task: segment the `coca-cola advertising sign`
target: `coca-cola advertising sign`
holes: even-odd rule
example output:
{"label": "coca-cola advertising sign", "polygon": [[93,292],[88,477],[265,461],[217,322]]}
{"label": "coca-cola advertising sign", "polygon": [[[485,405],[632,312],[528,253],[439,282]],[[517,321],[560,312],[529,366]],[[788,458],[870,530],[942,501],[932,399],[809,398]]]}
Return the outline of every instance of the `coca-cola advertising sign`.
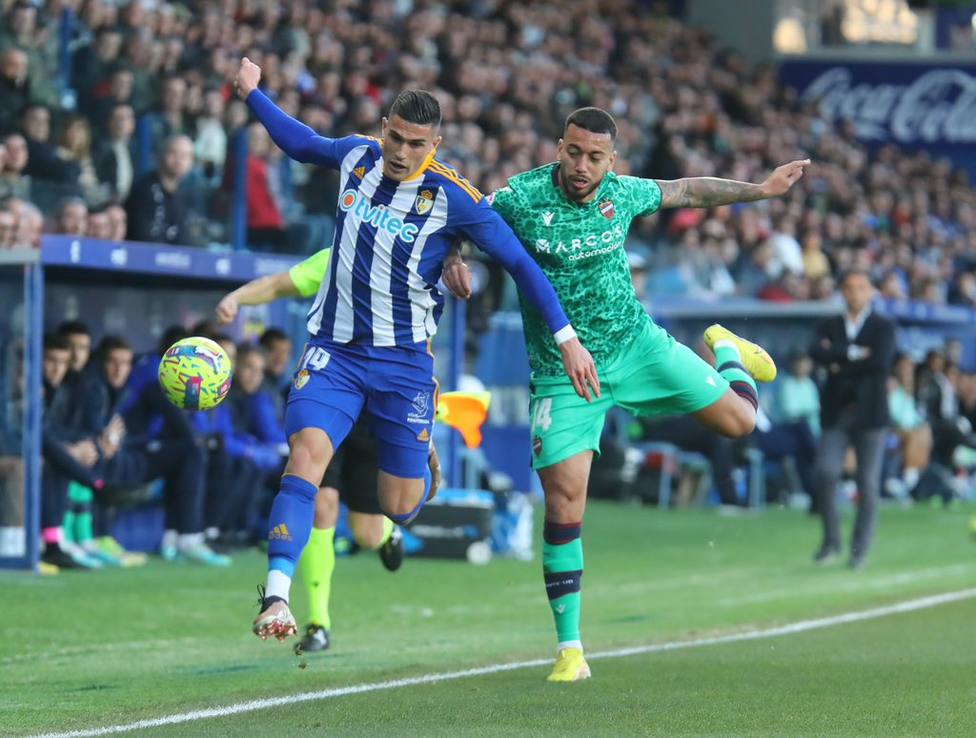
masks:
{"label": "coca-cola advertising sign", "polygon": [[973,146],[976,141],[976,67],[905,64],[810,62],[785,62],[781,67],[781,81],[797,90],[804,101],[816,103],[821,114],[830,121],[850,120],[855,124],[857,135],[868,144],[894,143],[909,148],[926,148],[938,155],[949,155],[960,165],[976,172],[976,153]]}

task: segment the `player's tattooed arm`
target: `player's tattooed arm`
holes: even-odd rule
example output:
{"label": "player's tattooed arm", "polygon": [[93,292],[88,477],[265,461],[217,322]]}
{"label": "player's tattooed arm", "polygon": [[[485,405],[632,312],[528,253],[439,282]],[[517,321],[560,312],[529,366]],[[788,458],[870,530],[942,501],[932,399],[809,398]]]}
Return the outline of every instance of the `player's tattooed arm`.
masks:
{"label": "player's tattooed arm", "polygon": [[809,159],[794,161],[779,167],[771,173],[763,183],[759,184],[709,177],[699,177],[657,181],[661,191],[661,208],[706,208],[735,203],[746,202],[781,196],[787,193],[794,183],[802,177],[805,169],[810,163]]}

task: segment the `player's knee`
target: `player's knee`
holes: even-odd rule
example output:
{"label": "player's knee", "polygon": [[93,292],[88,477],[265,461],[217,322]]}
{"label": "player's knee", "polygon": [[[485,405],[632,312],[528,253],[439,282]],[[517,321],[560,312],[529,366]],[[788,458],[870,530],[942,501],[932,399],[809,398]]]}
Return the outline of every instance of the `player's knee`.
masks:
{"label": "player's knee", "polygon": [[389,501],[383,505],[383,512],[389,517],[395,521],[401,522],[412,516],[419,504],[419,500],[415,500],[405,497],[400,497],[398,500]]}
{"label": "player's knee", "polygon": [[581,499],[585,496],[585,487],[580,489],[578,485],[565,481],[555,481],[545,486],[545,498],[547,519],[559,521],[576,518],[575,512],[579,507]]}
{"label": "player's knee", "polygon": [[290,442],[290,454],[288,466],[298,474],[305,476],[302,472],[310,472],[320,467],[324,467],[328,460],[328,441],[318,433],[313,434],[302,431],[293,436]]}
{"label": "player's knee", "polygon": [[734,439],[745,437],[752,433],[756,425],[756,412],[750,408],[738,408],[733,412],[729,413],[724,419],[721,430],[723,435],[729,438]]}

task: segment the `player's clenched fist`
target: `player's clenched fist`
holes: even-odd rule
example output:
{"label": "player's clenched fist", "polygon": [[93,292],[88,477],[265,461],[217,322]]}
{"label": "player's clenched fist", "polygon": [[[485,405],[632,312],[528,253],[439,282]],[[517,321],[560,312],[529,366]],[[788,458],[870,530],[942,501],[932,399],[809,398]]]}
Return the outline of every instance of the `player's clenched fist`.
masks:
{"label": "player's clenched fist", "polygon": [[261,68],[257,65],[250,61],[247,57],[243,57],[235,80],[235,87],[239,96],[244,100],[253,90],[257,89],[261,76]]}
{"label": "player's clenched fist", "polygon": [[223,297],[216,307],[215,312],[216,317],[219,324],[227,324],[232,322],[237,316],[239,305],[237,300],[232,293]]}
{"label": "player's clenched fist", "polygon": [[598,399],[600,395],[600,385],[595,365],[591,355],[575,337],[559,345],[565,371],[571,380],[578,395],[590,402],[591,400],[589,389],[592,388],[594,394]]}

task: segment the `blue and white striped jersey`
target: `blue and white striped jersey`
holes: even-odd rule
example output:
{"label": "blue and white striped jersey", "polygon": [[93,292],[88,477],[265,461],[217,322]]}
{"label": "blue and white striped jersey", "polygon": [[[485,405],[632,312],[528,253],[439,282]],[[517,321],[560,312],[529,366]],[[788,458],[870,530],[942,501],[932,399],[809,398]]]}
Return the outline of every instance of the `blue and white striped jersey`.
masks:
{"label": "blue and white striped jersey", "polygon": [[551,286],[509,227],[467,180],[431,156],[413,177],[401,182],[384,177],[381,143],[373,138],[355,135],[337,139],[324,137],[283,113],[261,91],[254,91],[246,100],[276,142],[290,157],[340,171],[340,191],[330,268],[309,313],[309,334],[342,344],[357,343],[378,346],[419,347],[435,334],[445,300],[436,287],[448,251],[462,239],[469,240],[499,260],[513,276],[526,297],[540,309],[554,334],[569,324]]}

